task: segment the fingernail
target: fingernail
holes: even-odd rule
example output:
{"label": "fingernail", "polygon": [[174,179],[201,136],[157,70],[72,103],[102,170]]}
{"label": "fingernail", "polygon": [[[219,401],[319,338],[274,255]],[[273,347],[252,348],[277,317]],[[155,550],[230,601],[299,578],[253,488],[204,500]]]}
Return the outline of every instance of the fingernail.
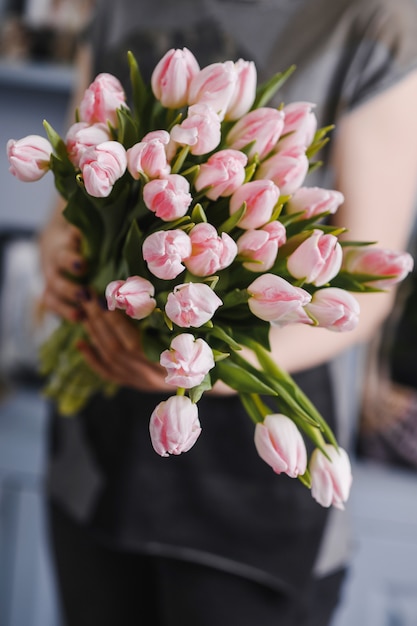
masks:
{"label": "fingernail", "polygon": [[82,288],[77,291],[76,296],[77,300],[86,301],[90,301],[92,296],[90,290],[87,288]]}
{"label": "fingernail", "polygon": [[77,260],[73,262],[72,267],[74,271],[79,272],[85,270],[85,262],[81,260]]}
{"label": "fingernail", "polygon": [[99,298],[98,296],[98,301],[100,308],[101,308],[106,311],[108,310],[108,307],[106,298],[102,296],[100,296]]}
{"label": "fingernail", "polygon": [[82,340],[78,340],[76,343],[76,349],[80,350],[81,351],[85,350],[87,346],[86,342]]}
{"label": "fingernail", "polygon": [[78,309],[75,309],[73,316],[74,321],[79,322],[85,320],[87,316],[84,310],[80,308],[76,308]]}

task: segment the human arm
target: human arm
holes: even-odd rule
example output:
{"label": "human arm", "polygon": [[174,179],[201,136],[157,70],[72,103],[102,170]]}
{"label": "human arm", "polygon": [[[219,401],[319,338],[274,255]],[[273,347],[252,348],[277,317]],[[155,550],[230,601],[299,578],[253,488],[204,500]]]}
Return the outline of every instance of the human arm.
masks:
{"label": "human arm", "polygon": [[[333,138],[333,152],[332,165],[335,172],[336,186],[344,193],[345,201],[334,217],[334,223],[347,228],[345,238],[349,240],[376,241],[378,246],[398,250],[406,249],[413,223],[416,200],[417,164],[417,118],[415,114],[417,103],[417,71],[394,86],[363,104],[340,120]],[[395,289],[389,292],[373,294],[355,294],[361,306],[360,320],[356,329],[348,332],[337,333],[300,324],[271,330],[272,352],[277,362],[288,371],[295,372],[327,361],[354,344],[367,341],[376,331],[389,312],[395,296]]]}

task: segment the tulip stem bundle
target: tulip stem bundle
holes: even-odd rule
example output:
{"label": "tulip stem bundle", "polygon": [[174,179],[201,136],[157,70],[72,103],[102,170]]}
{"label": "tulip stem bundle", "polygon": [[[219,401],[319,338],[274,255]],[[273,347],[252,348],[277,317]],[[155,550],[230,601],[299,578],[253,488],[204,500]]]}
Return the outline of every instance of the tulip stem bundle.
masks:
{"label": "tulip stem bundle", "polygon": [[[169,50],[153,70],[150,87],[143,82],[135,57],[128,52],[132,89],[131,109],[120,81],[110,74],[99,74],[87,89],[65,138],[61,138],[48,123],[44,124],[48,139],[34,135],[7,142],[10,171],[22,181],[36,181],[52,170],[57,189],[67,201],[64,217],[81,231],[88,268],[86,283],[106,300],[109,310],[122,309],[137,327],[146,357],[161,364],[174,393],[154,408],[149,425],[152,446],[161,457],[186,452],[197,440],[202,430],[198,416],[198,400],[220,380],[235,389],[255,426],[254,441],[260,456],[277,472],[300,478],[320,504],[342,508],[350,490],[350,463],[324,419],[292,379],[272,359],[269,342],[270,325],[306,324],[340,332],[352,330],[358,322],[359,305],[352,293],[385,289],[403,279],[412,268],[411,255],[379,249],[365,242],[339,243],[343,229],[333,227],[327,220],[344,201],[340,191],[305,186],[306,175],[321,163],[311,160],[326,143],[330,127],[318,129],[313,104],[305,101],[269,106],[294,66],[258,86],[255,64],[241,59],[200,67],[191,50]],[[41,370],[48,378],[46,393],[56,401],[62,414],[70,415],[82,409],[94,393],[114,394],[116,388],[90,369],[77,347],[88,340],[81,324],[64,321],[41,349]],[[260,368],[252,366],[242,355],[242,346],[254,351]],[[308,461],[304,436],[311,440],[316,449]]]}

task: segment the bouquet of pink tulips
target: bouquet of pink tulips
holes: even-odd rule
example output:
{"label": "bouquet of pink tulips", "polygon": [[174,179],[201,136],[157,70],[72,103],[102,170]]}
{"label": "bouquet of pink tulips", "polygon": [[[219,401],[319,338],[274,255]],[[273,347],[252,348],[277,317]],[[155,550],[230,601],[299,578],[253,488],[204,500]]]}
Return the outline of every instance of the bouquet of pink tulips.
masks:
{"label": "bouquet of pink tulips", "polygon": [[[155,451],[163,456],[185,452],[196,442],[201,430],[197,409],[199,399],[219,379],[237,391],[248,414],[255,423],[255,445],[260,455],[277,472],[300,478],[322,505],[343,507],[351,486],[348,454],[340,449],[328,425],[287,373],[281,370],[271,357],[269,339],[270,325],[305,324],[327,328],[332,332],[349,331],[358,323],[359,305],[351,292],[381,290],[403,279],[413,265],[410,255],[382,250],[361,242],[340,243],[341,230],[325,222],[344,200],[339,191],[303,186],[308,171],[317,165],[311,160],[327,140],[328,128],[318,129],[313,105],[302,101],[271,108],[269,102],[293,68],[258,87],[255,64],[244,61],[216,63],[201,69],[190,50],[169,50],[154,69],[150,85],[145,85],[134,57],[129,53],[132,90],[131,108],[118,78],[100,73],[86,91],[64,140],[45,122],[47,139],[34,135],[7,144],[12,174],[24,181],[35,181],[51,169],[57,188],[67,201],[64,217],[81,230],[89,268],[87,282],[106,298],[109,310],[121,309],[136,322],[146,355],[166,368],[166,381],[173,386],[173,395],[156,407],[150,418],[150,436]],[[85,335],[82,324],[63,322],[41,349],[42,372],[49,377],[45,392],[56,400],[63,415],[79,411],[94,392],[112,393],[114,388],[91,371],[75,345]],[[250,365],[241,352],[243,347],[254,351],[260,366]],[[303,437],[309,437],[317,447],[309,463]],[[276,401],[275,413],[269,406]]]}

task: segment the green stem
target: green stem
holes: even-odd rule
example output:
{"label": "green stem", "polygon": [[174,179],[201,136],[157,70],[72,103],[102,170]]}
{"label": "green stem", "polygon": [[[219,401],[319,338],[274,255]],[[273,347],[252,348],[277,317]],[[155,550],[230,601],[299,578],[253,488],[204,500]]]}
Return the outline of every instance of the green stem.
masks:
{"label": "green stem", "polygon": [[287,405],[294,415],[294,420],[295,422],[298,415],[298,423],[308,425],[313,428],[319,428],[320,426],[317,420],[312,416],[309,413],[297,400],[296,394],[287,390],[284,385],[279,382],[280,375],[271,376],[269,372],[265,371],[261,371],[257,369],[242,357],[234,351],[231,351],[230,359],[235,362],[248,371],[251,372],[260,379],[267,385],[275,390],[277,396],[280,397],[281,401]]}
{"label": "green stem", "polygon": [[249,394],[239,393],[239,398],[241,402],[247,413],[255,425],[264,421],[265,416],[261,407],[259,407],[255,397],[258,394]]}
{"label": "green stem", "polygon": [[171,171],[172,174],[176,174],[179,173],[184,164],[185,161],[189,153],[190,147],[188,146],[184,146],[180,151],[172,164]]}
{"label": "green stem", "polygon": [[262,367],[275,379],[279,379],[285,382],[291,388],[293,388],[302,407],[307,413],[311,415],[326,437],[337,449],[338,447],[337,440],[327,423],[309,399],[295,383],[291,377],[283,370],[278,366],[271,356],[269,352],[258,343],[247,337],[246,345],[254,351]]}

